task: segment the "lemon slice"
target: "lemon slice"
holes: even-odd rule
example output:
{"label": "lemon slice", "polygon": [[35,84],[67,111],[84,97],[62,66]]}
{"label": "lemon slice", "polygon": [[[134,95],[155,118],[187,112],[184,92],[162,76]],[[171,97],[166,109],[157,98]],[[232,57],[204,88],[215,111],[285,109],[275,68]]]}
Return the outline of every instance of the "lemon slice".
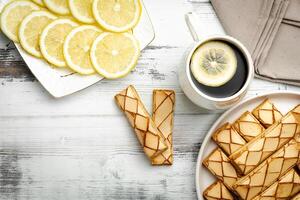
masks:
{"label": "lemon slice", "polygon": [[141,5],[139,0],[94,0],[93,5],[93,13],[95,17],[97,22],[105,29],[114,32],[124,32],[134,27],[138,22],[140,18],[142,9],[141,10]]}
{"label": "lemon slice", "polygon": [[63,46],[65,39],[70,32],[77,26],[78,26],[77,23],[73,22],[72,20],[66,19],[57,19],[46,26],[46,27],[43,31],[40,38],[40,46],[41,52],[44,58],[49,62],[54,65],[58,67],[64,67],[67,65],[66,64],[63,53]]}
{"label": "lemon slice", "polygon": [[191,66],[191,70],[194,77],[198,82],[204,85],[212,87],[219,87],[225,84],[232,79],[236,72],[237,68],[237,59],[234,51],[229,45],[224,42],[220,41],[209,41],[197,47],[199,48],[194,52],[192,57]]}
{"label": "lemon slice", "polygon": [[122,77],[128,74],[136,65],[140,52],[139,44],[132,34],[126,33],[110,33],[106,32],[101,34],[94,42],[91,50],[91,57],[92,63],[94,67],[98,73],[106,78],[110,79],[114,79]]}
{"label": "lemon slice", "polygon": [[34,56],[39,58],[42,57],[40,50],[39,43],[39,39],[42,32],[45,27],[57,17],[55,16],[50,13],[46,11],[34,11],[26,17],[25,18],[22,22],[19,29],[19,34],[21,46],[30,54]]}
{"label": "lemon slice", "polygon": [[68,5],[68,0],[43,0],[44,3],[49,10],[57,14],[62,15],[68,15],[70,13]]}
{"label": "lemon slice", "polygon": [[32,1],[40,6],[44,6],[44,4],[42,0],[32,0]]}
{"label": "lemon slice", "polygon": [[87,75],[95,73],[95,71],[92,65],[90,58],[90,50],[93,42],[102,31],[96,27],[94,26],[89,25],[85,25],[76,28],[71,31],[67,37],[64,44],[64,55],[67,65],[76,72],[81,73],[79,74]]}
{"label": "lemon slice", "polygon": [[3,10],[1,16],[0,20],[1,22],[1,29],[4,34],[10,39],[15,42],[19,42],[18,33],[19,27],[23,19],[29,14],[33,11],[39,10],[39,7],[35,4],[31,2],[23,0],[24,1],[13,1],[6,5]]}
{"label": "lemon slice", "polygon": [[92,9],[93,0],[69,0],[69,6],[71,13],[75,19],[76,18],[79,21],[83,23],[87,23],[90,24],[95,23],[95,20],[93,16]]}

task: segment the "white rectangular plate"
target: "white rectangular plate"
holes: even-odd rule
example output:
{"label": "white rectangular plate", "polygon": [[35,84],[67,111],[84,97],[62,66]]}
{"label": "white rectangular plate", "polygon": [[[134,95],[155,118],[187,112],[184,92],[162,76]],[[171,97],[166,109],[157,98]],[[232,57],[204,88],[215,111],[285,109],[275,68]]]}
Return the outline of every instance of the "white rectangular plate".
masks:
{"label": "white rectangular plate", "polygon": [[[38,59],[26,53],[19,44],[15,43],[15,45],[24,61],[27,65],[36,78],[51,95],[57,98],[72,94],[88,87],[103,79],[104,78],[96,74],[95,75],[83,76],[73,72],[67,69],[62,69],[56,68],[45,61],[41,59]],[[141,50],[143,49],[152,42],[155,36],[154,30],[150,18],[142,1],[142,13],[141,18],[138,25],[133,29],[133,33],[140,43]],[[2,0],[0,3],[0,8],[4,6],[4,5],[11,0]]]}

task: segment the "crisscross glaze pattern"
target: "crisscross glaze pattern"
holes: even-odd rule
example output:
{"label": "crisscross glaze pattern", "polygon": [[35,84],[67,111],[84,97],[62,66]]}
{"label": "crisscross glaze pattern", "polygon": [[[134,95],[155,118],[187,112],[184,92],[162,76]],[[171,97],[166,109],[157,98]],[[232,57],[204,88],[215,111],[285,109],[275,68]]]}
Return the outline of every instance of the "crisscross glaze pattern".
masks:
{"label": "crisscross glaze pattern", "polygon": [[255,117],[248,111],[246,111],[240,118],[235,121],[233,126],[246,141],[250,141],[251,140],[262,133],[265,129]]}
{"label": "crisscross glaze pattern", "polygon": [[129,87],[118,94],[115,97],[117,104],[125,114],[132,127],[134,128],[136,135],[139,141],[142,146],[145,153],[151,161],[155,157],[160,154],[167,149],[167,145],[165,144],[165,140],[163,136],[157,128],[142,102],[138,94],[133,86],[129,86]]}
{"label": "crisscross glaze pattern", "polygon": [[203,165],[208,168],[213,175],[214,175],[225,184],[227,188],[231,189],[234,184],[238,179],[239,175],[234,167],[231,163],[229,159],[223,151],[219,148],[217,148],[203,161]]}
{"label": "crisscross glaze pattern", "polygon": [[283,115],[281,113],[269,99],[267,99],[265,100],[253,110],[253,114],[262,124],[265,128],[267,128],[273,124],[281,119]]}
{"label": "crisscross glaze pattern", "polygon": [[294,139],[293,138],[290,142],[276,152],[270,157],[258,166],[251,172],[247,175],[238,179],[238,181],[234,184],[233,188],[236,192],[242,199],[249,200],[253,198],[261,193],[282,176],[294,167],[300,160],[300,152]]}
{"label": "crisscross glaze pattern", "polygon": [[243,147],[231,155],[230,158],[237,168],[239,172],[243,174],[247,174],[268,157],[288,142],[298,134],[300,133],[300,106],[299,106],[285,116],[284,116],[281,121],[276,123],[270,127],[262,134],[257,137],[251,141]]}
{"label": "crisscross glaze pattern", "polygon": [[293,196],[292,200],[300,200],[300,193],[299,193],[294,197]]}
{"label": "crisscross glaze pattern", "polygon": [[204,198],[208,200],[221,200],[219,199],[226,200],[234,200],[234,198],[230,192],[221,181],[217,181],[208,187],[203,193]]}
{"label": "crisscross glaze pattern", "polygon": [[291,169],[288,173],[283,176],[277,181],[268,188],[258,196],[253,200],[288,200],[290,199],[297,194],[300,190],[300,177],[298,173],[293,169]]}
{"label": "crisscross glaze pattern", "polygon": [[212,138],[218,145],[227,155],[228,156],[230,155],[239,149],[247,143],[244,139],[245,138],[241,137],[239,133],[228,123],[226,123],[217,130],[212,136]]}
{"label": "crisscross glaze pattern", "polygon": [[168,148],[167,150],[152,159],[152,164],[155,165],[172,165],[173,161],[173,145],[172,138],[174,118],[175,96],[175,92],[170,90],[154,90],[153,93],[153,111],[152,118],[158,129],[163,135],[165,139],[165,142]]}

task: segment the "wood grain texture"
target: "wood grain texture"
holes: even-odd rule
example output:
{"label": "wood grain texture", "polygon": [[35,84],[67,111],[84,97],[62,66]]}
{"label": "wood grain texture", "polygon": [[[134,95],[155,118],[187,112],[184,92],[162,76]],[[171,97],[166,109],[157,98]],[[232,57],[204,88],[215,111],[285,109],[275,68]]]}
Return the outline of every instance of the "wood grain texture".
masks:
{"label": "wood grain texture", "polygon": [[[54,99],[46,92],[30,73],[12,44],[1,34],[0,39],[0,200],[19,200],[28,199],[32,200],[81,199],[196,199],[196,193],[194,181],[196,160],[201,143],[207,131],[221,113],[208,113],[192,104],[185,96],[178,85],[177,68],[181,66],[183,56],[188,46],[192,43],[192,39],[185,24],[183,15],[187,12],[194,11],[213,23],[216,18],[214,11],[208,1],[186,0],[144,0],[156,32],[156,38],[150,46],[143,51],[137,67],[130,75],[125,78],[113,81],[105,80],[83,91],[61,99]],[[174,166],[152,167],[144,155],[130,126],[113,101],[114,95],[130,84],[135,85],[149,112],[151,108],[152,90],[156,88],[164,88],[176,90],[176,103],[174,137]],[[255,80],[251,86],[248,97],[274,90],[300,90],[299,88],[259,80]]]}

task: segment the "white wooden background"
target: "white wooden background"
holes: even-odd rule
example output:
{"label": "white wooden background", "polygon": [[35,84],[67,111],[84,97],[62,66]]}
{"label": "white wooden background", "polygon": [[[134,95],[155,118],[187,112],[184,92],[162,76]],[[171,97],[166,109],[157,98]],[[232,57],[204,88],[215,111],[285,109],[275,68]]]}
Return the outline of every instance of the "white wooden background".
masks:
{"label": "white wooden background", "polygon": [[[103,81],[79,93],[60,99],[55,99],[50,96],[33,77],[24,64],[12,44],[1,35],[0,42],[0,200],[27,199],[34,200],[81,199],[196,199],[194,179],[196,160],[201,143],[207,131],[220,114],[208,113],[196,107],[185,97],[178,84],[177,69],[180,65],[183,54],[192,41],[184,21],[184,13],[194,11],[213,23],[216,17],[210,3],[206,1],[168,0],[144,0],[156,32],[156,39],[147,49],[143,51],[136,70],[124,79],[111,81]],[[113,96],[130,84],[134,84],[150,111],[152,91],[155,88],[163,88],[174,89],[177,93],[174,139],[175,155],[174,165],[170,167],[152,167],[144,155],[131,128],[122,114],[114,103]],[[254,80],[247,97],[275,90],[300,90],[295,87],[258,80]]]}

